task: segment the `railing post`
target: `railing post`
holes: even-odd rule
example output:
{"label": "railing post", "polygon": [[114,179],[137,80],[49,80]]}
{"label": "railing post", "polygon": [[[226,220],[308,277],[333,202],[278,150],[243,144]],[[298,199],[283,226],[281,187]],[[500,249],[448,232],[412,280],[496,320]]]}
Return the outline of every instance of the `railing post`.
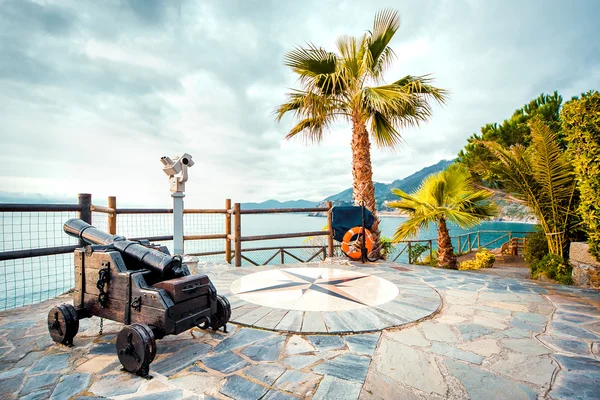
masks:
{"label": "railing post", "polygon": [[231,199],[225,199],[225,207],[226,211],[225,218],[225,232],[226,236],[225,243],[225,255],[226,261],[229,265],[231,262],[231,240],[229,236],[231,233],[231,214],[228,212],[231,208]]}
{"label": "railing post", "polygon": [[468,241],[468,252],[470,253],[472,250],[471,238],[471,234],[469,232],[467,237]]}
{"label": "railing post", "polygon": [[430,263],[431,263],[433,259],[433,257],[432,242],[433,242],[430,238],[429,242],[430,258]]}
{"label": "railing post", "polygon": [[477,245],[478,251],[481,247],[480,232],[479,230],[477,233]]}
{"label": "railing post", "polygon": [[241,264],[241,222],[240,203],[234,203],[234,223],[235,241],[234,245],[235,247],[235,266],[240,268]]}
{"label": "railing post", "polygon": [[333,202],[329,201],[325,204],[327,204],[328,212],[328,227],[329,231],[328,240],[328,255],[329,257],[333,257],[334,253],[334,241],[333,237],[332,220],[332,203]]}
{"label": "railing post", "polygon": [[108,208],[112,208],[115,212],[107,214],[108,222],[107,220],[108,233],[114,235],[116,235],[117,229],[117,216],[116,211],[117,205],[115,196],[110,196],[109,195],[107,204]]}
{"label": "railing post", "polygon": [[[92,194],[87,194],[82,193],[78,195],[78,202],[82,209],[79,212],[79,219],[80,219],[90,224],[92,223],[92,213],[91,209],[92,199]],[[82,246],[86,246],[87,244],[86,242],[80,239],[78,243]]]}
{"label": "railing post", "polygon": [[284,249],[281,249],[279,250],[280,254],[280,262],[282,265],[285,264],[285,254],[283,250]]}
{"label": "railing post", "polygon": [[458,244],[457,246],[459,255],[461,252],[461,236],[459,235],[457,237]]}
{"label": "railing post", "polygon": [[411,264],[412,264],[411,257],[411,243],[412,242],[408,241],[408,263]]}

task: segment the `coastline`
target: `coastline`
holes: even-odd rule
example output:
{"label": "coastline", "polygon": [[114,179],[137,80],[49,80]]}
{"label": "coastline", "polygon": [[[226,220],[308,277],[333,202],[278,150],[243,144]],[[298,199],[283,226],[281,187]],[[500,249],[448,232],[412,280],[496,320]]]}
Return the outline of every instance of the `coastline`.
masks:
{"label": "coastline", "polygon": [[[538,224],[538,220],[534,216],[522,217],[499,216],[487,221],[492,222],[521,223],[527,224],[534,225]],[[407,218],[408,214],[400,212],[388,211],[378,211],[378,216],[384,218]],[[326,213],[319,212],[317,213],[310,213],[306,215],[313,217],[327,217]]]}

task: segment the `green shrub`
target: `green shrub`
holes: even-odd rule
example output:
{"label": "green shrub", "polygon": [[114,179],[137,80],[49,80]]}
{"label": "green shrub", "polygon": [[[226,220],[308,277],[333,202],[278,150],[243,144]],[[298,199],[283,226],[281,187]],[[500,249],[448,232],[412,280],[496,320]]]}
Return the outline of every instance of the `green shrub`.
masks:
{"label": "green shrub", "polygon": [[565,284],[572,284],[572,268],[568,262],[561,257],[553,254],[548,254],[532,266],[532,278],[538,279],[542,276],[559,282]]}
{"label": "green shrub", "polygon": [[527,243],[524,250],[524,259],[530,267],[533,277],[533,267],[549,253],[548,244],[545,233],[543,231],[538,225],[535,232],[529,236],[528,235]]}
{"label": "green shrub", "polygon": [[600,261],[600,93],[596,91],[591,91],[578,98],[574,98],[565,104],[561,112],[562,125],[568,144],[568,150],[573,161],[577,178],[577,187],[580,192],[580,200],[578,211],[588,235],[589,252]]}
{"label": "green shrub", "polygon": [[485,249],[481,249],[476,255],[474,260],[467,260],[460,263],[459,270],[476,270],[484,268],[488,268],[492,267],[495,260],[495,256],[491,253]]}
{"label": "green shrub", "polygon": [[430,248],[428,247],[430,246],[417,243],[416,244],[412,244],[410,249],[409,252],[409,258],[412,262],[413,263],[417,263],[415,262],[420,261],[422,254]]}
{"label": "green shrub", "polygon": [[428,255],[427,255],[421,260],[414,261],[414,264],[421,265],[428,265],[432,267],[437,267],[438,260],[437,255],[437,251],[432,251],[433,257],[430,257],[429,253]]}
{"label": "green shrub", "polygon": [[383,259],[387,259],[388,256],[393,252],[394,248],[394,247],[390,238],[383,236],[380,237],[381,251],[381,255]]}

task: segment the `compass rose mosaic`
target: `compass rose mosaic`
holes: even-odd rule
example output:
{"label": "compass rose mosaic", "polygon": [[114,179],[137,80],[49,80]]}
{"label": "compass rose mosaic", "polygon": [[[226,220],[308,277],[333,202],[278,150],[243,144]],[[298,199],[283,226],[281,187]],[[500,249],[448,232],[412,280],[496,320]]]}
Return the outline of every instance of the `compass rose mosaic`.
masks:
{"label": "compass rose mosaic", "polygon": [[339,311],[373,307],[393,300],[399,293],[398,287],[390,281],[376,276],[355,271],[325,268],[290,268],[259,272],[245,276],[233,282],[230,288],[233,294],[247,302],[274,308],[304,311]]}

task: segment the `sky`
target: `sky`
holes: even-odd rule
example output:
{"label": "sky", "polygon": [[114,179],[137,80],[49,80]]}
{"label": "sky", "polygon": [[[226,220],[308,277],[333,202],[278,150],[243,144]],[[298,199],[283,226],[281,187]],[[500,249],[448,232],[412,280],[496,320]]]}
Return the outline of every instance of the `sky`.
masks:
{"label": "sky", "polygon": [[344,34],[359,36],[371,29],[375,12],[389,6],[399,11],[402,25],[391,43],[397,58],[385,76],[388,82],[409,75],[433,74],[434,84],[451,92],[446,106],[435,106],[431,120],[417,128],[403,130],[404,145],[395,151],[372,149],[373,180],[388,183],[445,159],[453,159],[469,137],[487,123],[501,121],[539,94],[558,90],[565,100],[591,89],[600,89],[600,2],[594,0],[550,1],[461,0],[451,1],[332,1],[328,0],[274,1],[225,0],[221,1],[85,0],[0,0],[0,202],[31,200],[74,202],[78,193],[92,193],[95,204],[105,204],[107,196],[115,195],[120,206],[168,207],[171,202],[168,182],[159,157],[191,153],[195,164],[190,170],[185,199],[187,208],[223,207],[226,197],[235,202],[305,199],[318,201],[351,186],[351,125],[339,122],[318,146],[283,138],[295,122],[291,117],[276,123],[273,112],[291,88],[299,88],[295,75],[283,63],[284,53],[309,42],[333,51],[336,38]]}

